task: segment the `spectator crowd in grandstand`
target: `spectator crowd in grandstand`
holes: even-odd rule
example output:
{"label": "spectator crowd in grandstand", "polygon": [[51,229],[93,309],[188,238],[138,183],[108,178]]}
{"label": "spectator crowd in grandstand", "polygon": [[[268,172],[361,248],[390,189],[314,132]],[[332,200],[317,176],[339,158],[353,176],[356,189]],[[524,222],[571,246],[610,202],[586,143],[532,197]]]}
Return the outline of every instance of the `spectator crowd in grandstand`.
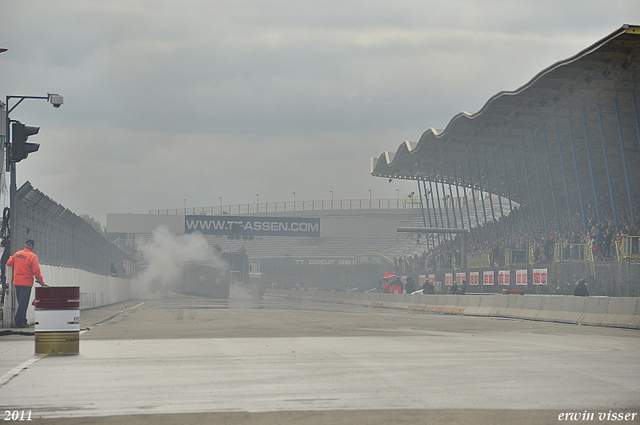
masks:
{"label": "spectator crowd in grandstand", "polygon": [[[471,230],[467,250],[468,256],[488,254],[491,266],[498,267],[504,265],[505,253],[508,249],[531,251],[533,264],[549,263],[554,260],[554,250],[557,245],[578,246],[587,246],[596,260],[615,256],[616,243],[628,236],[640,236],[640,191],[636,191],[632,198],[632,206],[634,217],[632,218],[630,208],[619,208],[616,212],[615,219],[610,205],[602,201],[597,209],[594,205],[585,205],[584,218],[579,203],[574,200],[571,217],[566,210],[555,212],[552,207],[547,208],[544,214],[539,210],[533,211],[527,207],[514,209],[511,214]],[[424,254],[409,258],[397,258],[395,264],[395,274],[406,274],[415,271],[434,271],[438,265],[449,264],[456,269],[460,263],[460,238],[447,238]],[[634,243],[635,253],[638,249],[637,238]],[[628,199],[625,191],[624,195],[621,199]],[[629,203],[621,202],[616,205],[624,205]],[[566,255],[575,255],[572,251]],[[427,236],[428,239],[436,236]]]}

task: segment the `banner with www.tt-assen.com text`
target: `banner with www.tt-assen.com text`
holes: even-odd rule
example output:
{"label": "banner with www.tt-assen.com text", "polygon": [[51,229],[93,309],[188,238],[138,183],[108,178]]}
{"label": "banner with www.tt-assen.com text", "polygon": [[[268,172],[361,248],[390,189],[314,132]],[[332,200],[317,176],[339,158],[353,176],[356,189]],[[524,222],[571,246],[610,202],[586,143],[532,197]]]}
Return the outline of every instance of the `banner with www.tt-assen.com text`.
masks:
{"label": "banner with www.tt-assen.com text", "polygon": [[216,216],[192,215],[185,215],[185,233],[194,233],[198,232],[204,234],[222,235],[237,234],[241,236],[285,236],[316,237],[320,236],[320,218],[265,217],[220,215]]}

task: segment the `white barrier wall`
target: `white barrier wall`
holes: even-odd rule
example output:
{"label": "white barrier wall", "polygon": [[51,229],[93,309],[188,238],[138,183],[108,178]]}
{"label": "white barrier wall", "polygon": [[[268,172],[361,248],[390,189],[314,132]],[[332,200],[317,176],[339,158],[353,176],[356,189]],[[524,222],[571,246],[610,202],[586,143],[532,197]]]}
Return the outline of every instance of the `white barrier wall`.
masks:
{"label": "white barrier wall", "polygon": [[268,289],[265,295],[293,299],[365,305],[374,307],[404,309],[444,314],[456,314],[476,316],[502,317],[597,326],[604,326],[640,329],[640,297],[582,297],[551,295],[507,295],[497,294],[475,295],[413,295],[343,292],[309,291],[288,291]]}
{"label": "white barrier wall", "polygon": [[[93,274],[79,269],[41,265],[41,271],[46,284],[50,286],[76,286],[80,287],[80,309],[84,310],[125,301],[131,298],[131,280]],[[35,309],[32,304],[35,297],[35,289],[32,289],[30,303],[27,312],[27,319],[28,323],[33,323],[35,316]],[[9,303],[5,301],[5,311],[3,319],[3,327],[9,327],[11,323],[11,315],[16,313],[9,312]],[[11,268],[8,268],[8,273],[11,273]],[[33,288],[40,286],[36,283]]]}

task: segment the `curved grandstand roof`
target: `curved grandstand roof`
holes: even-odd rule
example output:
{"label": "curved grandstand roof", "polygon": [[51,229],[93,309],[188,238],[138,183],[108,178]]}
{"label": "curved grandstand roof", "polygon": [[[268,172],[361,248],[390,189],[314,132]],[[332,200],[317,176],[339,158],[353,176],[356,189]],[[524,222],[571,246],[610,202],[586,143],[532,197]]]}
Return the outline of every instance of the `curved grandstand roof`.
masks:
{"label": "curved grandstand roof", "polygon": [[[502,91],[490,98],[480,111],[471,114],[462,112],[454,116],[444,130],[428,129],[417,143],[403,142],[394,153],[385,152],[377,158],[372,158],[371,175],[380,177],[445,182],[482,189],[508,197],[526,205],[532,199],[564,198],[563,174],[570,188],[576,188],[576,174],[581,181],[591,184],[590,169],[601,177],[595,183],[608,193],[606,173],[610,175],[612,185],[625,186],[625,164],[634,188],[640,184],[640,129],[635,91],[640,91],[640,26],[624,25],[613,33],[572,57],[554,64],[538,73],[533,79],[515,91]],[[527,177],[532,184],[526,184]]]}

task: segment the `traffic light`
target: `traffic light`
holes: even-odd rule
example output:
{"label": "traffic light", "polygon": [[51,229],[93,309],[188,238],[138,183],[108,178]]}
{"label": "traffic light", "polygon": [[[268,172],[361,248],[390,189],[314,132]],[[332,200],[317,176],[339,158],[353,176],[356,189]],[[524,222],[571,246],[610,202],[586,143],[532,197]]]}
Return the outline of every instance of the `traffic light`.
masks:
{"label": "traffic light", "polygon": [[29,153],[36,152],[39,148],[39,144],[35,143],[28,143],[27,141],[28,137],[38,133],[40,127],[27,126],[19,122],[14,122],[12,125],[12,138],[11,161],[15,163],[19,162],[27,157]]}

